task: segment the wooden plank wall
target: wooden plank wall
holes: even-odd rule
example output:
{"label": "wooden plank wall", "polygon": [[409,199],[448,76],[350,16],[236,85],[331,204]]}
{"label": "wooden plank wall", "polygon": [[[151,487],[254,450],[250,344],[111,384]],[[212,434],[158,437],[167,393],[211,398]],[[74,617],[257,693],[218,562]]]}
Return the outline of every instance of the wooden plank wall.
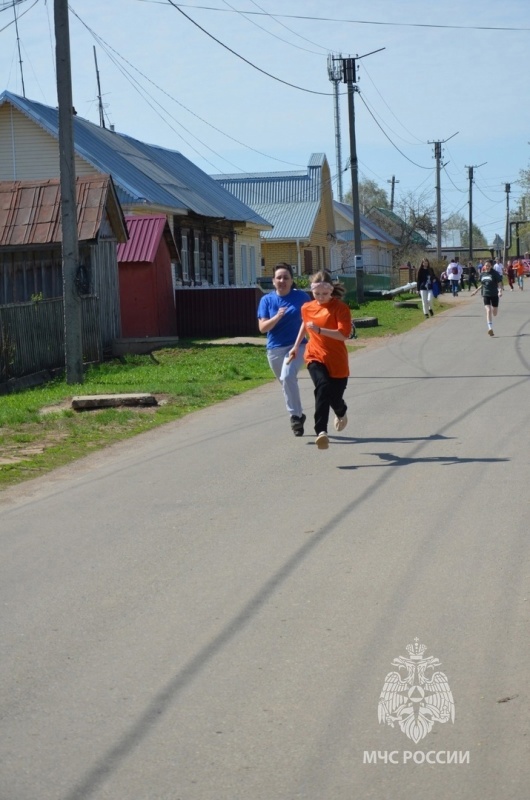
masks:
{"label": "wooden plank wall", "polygon": [[[33,374],[45,370],[64,367],[64,315],[62,298],[37,302],[0,306],[0,382]],[[102,344],[99,329],[99,303],[97,297],[91,295],[82,297],[82,313],[83,361],[88,362],[97,362],[102,360]]]}

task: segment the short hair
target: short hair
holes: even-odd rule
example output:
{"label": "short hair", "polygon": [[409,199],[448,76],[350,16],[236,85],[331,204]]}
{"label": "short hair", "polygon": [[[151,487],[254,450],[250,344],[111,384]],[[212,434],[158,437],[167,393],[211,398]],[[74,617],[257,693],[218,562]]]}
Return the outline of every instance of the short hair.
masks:
{"label": "short hair", "polygon": [[286,263],[287,262],[279,262],[274,268],[273,275],[275,275],[277,270],[279,269],[283,269],[289,272],[291,278],[294,278],[293,271],[291,265]]}

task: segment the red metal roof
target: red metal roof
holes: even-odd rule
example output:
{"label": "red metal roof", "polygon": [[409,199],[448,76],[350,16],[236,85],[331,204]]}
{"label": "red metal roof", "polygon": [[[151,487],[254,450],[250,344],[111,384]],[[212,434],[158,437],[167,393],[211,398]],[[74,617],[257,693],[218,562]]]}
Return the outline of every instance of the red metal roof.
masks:
{"label": "red metal roof", "polygon": [[161,239],[165,235],[172,257],[177,254],[167,219],[164,215],[147,215],[143,216],[125,215],[129,236],[129,240],[125,243],[119,245],[117,255],[118,263],[125,263],[154,262]]}
{"label": "red metal roof", "polygon": [[[55,178],[41,181],[0,181],[0,246],[14,246],[58,243],[62,241],[62,235],[60,211],[60,180]],[[92,240],[97,238],[109,194],[111,180],[109,176],[95,175],[97,176],[81,176],[76,179],[76,197],[77,205],[78,237],[80,241]],[[122,230],[116,232],[118,240],[125,239],[122,223],[123,215],[115,198],[109,213]]]}

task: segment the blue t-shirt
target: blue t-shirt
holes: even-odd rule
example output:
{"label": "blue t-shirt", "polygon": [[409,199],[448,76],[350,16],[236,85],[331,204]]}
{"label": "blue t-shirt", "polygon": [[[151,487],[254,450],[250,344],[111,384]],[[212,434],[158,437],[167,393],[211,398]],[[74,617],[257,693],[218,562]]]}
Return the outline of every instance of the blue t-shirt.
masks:
{"label": "blue t-shirt", "polygon": [[304,292],[296,289],[292,289],[287,295],[281,297],[274,291],[264,296],[260,301],[257,314],[258,319],[270,319],[275,316],[281,306],[286,307],[286,312],[273,329],[267,332],[267,350],[279,347],[289,347],[293,345],[299,332],[302,321],[300,311],[301,307],[312,299]]}

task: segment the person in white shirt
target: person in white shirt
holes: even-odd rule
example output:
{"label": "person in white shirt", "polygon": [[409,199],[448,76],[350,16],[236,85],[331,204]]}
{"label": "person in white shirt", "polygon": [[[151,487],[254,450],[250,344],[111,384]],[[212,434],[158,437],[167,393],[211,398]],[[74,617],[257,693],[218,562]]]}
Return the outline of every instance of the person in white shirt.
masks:
{"label": "person in white shirt", "polygon": [[493,268],[499,275],[501,279],[500,284],[502,288],[503,285],[504,266],[503,264],[500,258],[501,257],[496,257],[495,262]]}
{"label": "person in white shirt", "polygon": [[454,256],[448,266],[446,272],[450,283],[451,291],[453,296],[458,296],[459,285],[462,272],[462,267],[459,261],[458,256]]}

